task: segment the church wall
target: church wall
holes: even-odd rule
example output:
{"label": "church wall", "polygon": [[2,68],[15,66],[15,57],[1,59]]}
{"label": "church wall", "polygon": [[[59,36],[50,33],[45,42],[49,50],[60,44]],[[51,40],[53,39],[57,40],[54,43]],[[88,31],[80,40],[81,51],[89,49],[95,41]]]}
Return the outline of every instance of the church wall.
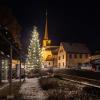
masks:
{"label": "church wall", "polygon": [[45,61],[48,56],[52,56],[52,54],[50,50],[44,50],[43,53],[43,58]]}

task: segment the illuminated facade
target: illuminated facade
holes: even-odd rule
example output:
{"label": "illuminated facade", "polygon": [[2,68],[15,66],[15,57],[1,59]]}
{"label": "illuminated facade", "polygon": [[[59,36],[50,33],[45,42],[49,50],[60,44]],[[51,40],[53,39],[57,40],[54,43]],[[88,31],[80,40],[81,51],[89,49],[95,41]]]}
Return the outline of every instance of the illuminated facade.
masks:
{"label": "illuminated facade", "polygon": [[65,68],[72,67],[76,66],[81,63],[85,63],[88,59],[89,60],[90,55],[90,51],[89,50],[86,46],[86,45],[79,43],[66,43],[64,42],[60,43],[60,46],[52,46],[51,44],[51,40],[49,40],[48,35],[47,15],[46,13],[46,21],[45,28],[45,32],[42,45],[43,56],[44,62],[44,67],[48,67],[46,68],[52,67]]}
{"label": "illuminated facade", "polygon": [[60,43],[60,46],[58,52],[58,62],[57,66],[60,68],[64,68],[73,67],[77,66],[78,64],[86,62],[87,58],[88,60],[90,56],[90,51],[89,50],[84,44],[76,43],[67,43],[64,42]]}
{"label": "illuminated facade", "polygon": [[55,55],[53,55],[53,52],[57,50],[58,48],[58,46],[51,46],[51,40],[49,40],[48,35],[48,31],[47,18],[47,14],[46,12],[46,17],[45,30],[43,41],[42,46],[42,50],[43,54],[42,52],[44,61],[44,67],[54,67],[52,66],[56,65],[58,64],[54,64],[57,63],[57,62],[54,63],[54,61],[56,61],[58,60],[54,60],[58,58],[55,58]]}

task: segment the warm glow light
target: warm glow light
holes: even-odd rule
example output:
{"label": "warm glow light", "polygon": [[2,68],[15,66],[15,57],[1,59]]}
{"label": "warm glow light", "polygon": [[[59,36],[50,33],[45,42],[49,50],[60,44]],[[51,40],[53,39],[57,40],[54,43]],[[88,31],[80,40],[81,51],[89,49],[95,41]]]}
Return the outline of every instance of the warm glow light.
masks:
{"label": "warm glow light", "polygon": [[27,63],[27,69],[29,67],[31,69],[40,69],[43,65],[43,64],[42,61],[43,63],[42,58],[40,45],[39,41],[40,43],[39,38],[39,34],[36,29],[37,29],[35,26],[32,32],[32,37],[30,41],[30,44],[28,50]]}

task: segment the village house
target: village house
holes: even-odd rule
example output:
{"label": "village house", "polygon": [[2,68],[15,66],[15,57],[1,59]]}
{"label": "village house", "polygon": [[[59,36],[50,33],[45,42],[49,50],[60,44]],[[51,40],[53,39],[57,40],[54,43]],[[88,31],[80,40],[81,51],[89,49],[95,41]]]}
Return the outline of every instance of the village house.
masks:
{"label": "village house", "polygon": [[58,52],[58,61],[57,65],[59,68],[63,68],[74,67],[81,63],[83,63],[87,60],[85,59],[89,59],[90,55],[90,52],[86,45],[79,43],[69,43],[61,42],[60,45]]}

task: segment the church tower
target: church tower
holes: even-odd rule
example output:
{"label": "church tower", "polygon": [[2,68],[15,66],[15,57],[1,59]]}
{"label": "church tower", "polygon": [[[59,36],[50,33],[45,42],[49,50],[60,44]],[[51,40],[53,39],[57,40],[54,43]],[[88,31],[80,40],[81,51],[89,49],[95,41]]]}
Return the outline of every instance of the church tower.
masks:
{"label": "church tower", "polygon": [[51,47],[51,40],[49,40],[48,35],[48,29],[47,16],[47,10],[46,12],[46,16],[45,29],[43,41],[42,45],[43,57],[43,58],[45,62],[49,55],[51,57],[52,56]]}
{"label": "church tower", "polygon": [[[54,64],[57,65],[57,54],[55,57],[55,53],[54,55],[55,51],[59,52],[56,50],[58,50],[58,46],[53,46],[51,45],[51,41],[48,36],[48,28],[47,17],[47,13],[46,11],[46,16],[45,29],[43,41],[42,46],[42,52],[44,63],[44,67],[48,68],[47,67],[49,68],[54,66]],[[54,63],[54,61],[55,61],[55,62]]]}
{"label": "church tower", "polygon": [[46,18],[45,27],[45,31],[43,41],[43,45],[41,46],[45,47],[50,46],[51,42],[52,41],[48,39],[48,29],[47,16],[47,10],[46,13]]}

